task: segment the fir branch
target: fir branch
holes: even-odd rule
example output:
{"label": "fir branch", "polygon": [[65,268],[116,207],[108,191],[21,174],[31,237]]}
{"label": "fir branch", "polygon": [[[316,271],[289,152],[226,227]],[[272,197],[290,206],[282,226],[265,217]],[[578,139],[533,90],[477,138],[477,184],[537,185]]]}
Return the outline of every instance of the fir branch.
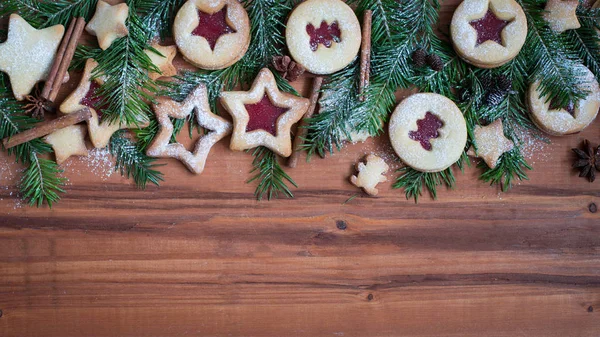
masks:
{"label": "fir branch", "polygon": [[485,163],[481,163],[480,167],[487,170],[481,175],[480,179],[493,185],[496,184],[500,184],[502,191],[505,192],[509,190],[512,186],[512,184],[515,179],[524,180],[528,180],[528,178],[525,170],[532,170],[532,168],[525,160],[518,146],[516,146],[511,151],[506,153],[501,156],[497,165],[494,169],[489,169]]}
{"label": "fir branch", "polygon": [[258,200],[262,200],[266,196],[269,201],[274,197],[278,197],[279,193],[291,198],[295,197],[287,185],[287,182],[297,188],[298,186],[289,175],[287,175],[278,162],[278,156],[276,155],[270,150],[264,147],[257,147],[253,152],[254,159],[252,164],[254,168],[251,172],[257,174],[247,181],[250,183],[258,180],[258,184],[255,195]]}
{"label": "fir branch", "polygon": [[590,9],[580,5],[577,10],[577,14],[581,27],[577,30],[572,29],[565,32],[565,37],[574,54],[578,55],[585,66],[598,78],[600,78],[600,37],[598,34],[600,15],[600,9],[596,8]]}
{"label": "fir branch", "polygon": [[12,13],[17,13],[20,15],[33,26],[38,29],[60,24],[66,27],[74,17],[84,17],[88,22],[95,11],[97,0],[56,0],[50,1],[28,0],[4,0],[0,8],[0,17]]}
{"label": "fir branch", "polygon": [[32,152],[29,159],[30,165],[26,170],[20,182],[19,186],[23,199],[28,200],[30,205],[40,207],[46,202],[50,208],[54,203],[60,199],[58,193],[64,193],[63,187],[66,179],[57,176],[64,171],[58,169],[58,164],[51,160],[43,159],[39,158],[37,153]]}
{"label": "fir branch", "polygon": [[407,199],[413,198],[417,204],[418,198],[422,195],[424,186],[429,192],[433,199],[437,199],[437,187],[444,185],[448,188],[454,188],[455,184],[455,178],[451,167],[443,171],[433,173],[425,172],[421,172],[407,166],[398,170],[400,175],[392,186],[392,188],[397,189],[403,188]]}
{"label": "fir branch", "polygon": [[132,0],[141,18],[143,26],[147,27],[148,37],[151,39],[158,35],[163,39],[167,37],[171,36],[171,28],[178,10],[186,0]]}
{"label": "fir branch", "polygon": [[125,136],[125,132],[121,131],[114,134],[111,138],[109,146],[110,152],[116,159],[115,170],[119,170],[120,174],[128,178],[133,178],[138,188],[145,189],[148,183],[151,183],[158,186],[163,179],[162,173],[154,169],[161,165],[155,164],[156,159],[149,157],[141,150],[137,144]]}

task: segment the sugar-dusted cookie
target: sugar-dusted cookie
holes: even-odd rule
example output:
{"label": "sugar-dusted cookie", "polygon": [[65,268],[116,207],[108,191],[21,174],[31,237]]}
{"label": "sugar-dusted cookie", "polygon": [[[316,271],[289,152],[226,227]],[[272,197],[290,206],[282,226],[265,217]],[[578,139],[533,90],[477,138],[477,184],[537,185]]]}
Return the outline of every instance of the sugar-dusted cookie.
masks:
{"label": "sugar-dusted cookie", "polygon": [[372,196],[376,196],[378,194],[378,190],[376,187],[379,183],[387,181],[387,179],[384,174],[389,170],[389,167],[382,158],[371,154],[366,157],[365,162],[359,162],[356,167],[358,174],[350,177],[351,183],[358,187],[363,189],[366,193]]}
{"label": "sugar-dusted cookie", "polygon": [[[196,174],[201,174],[204,170],[207,157],[213,145],[222,139],[231,132],[232,126],[230,122],[216,115],[211,112],[208,100],[207,88],[204,84],[200,84],[182,103],[177,102],[165,97],[161,97],[157,99],[157,103],[153,106],[159,125],[160,130],[152,143],[147,150],[147,154],[152,157],[169,158],[174,158],[179,160],[184,163],[189,170]],[[189,151],[180,143],[170,143],[173,133],[173,125],[170,118],[183,119],[188,117],[192,111],[194,111],[198,124],[203,128],[209,132],[202,136],[197,142],[193,153]]]}
{"label": "sugar-dusted cookie", "polygon": [[539,88],[539,82],[534,83],[529,87],[528,98],[529,108],[532,119],[541,129],[549,134],[558,136],[576,133],[580,132],[585,128],[596,118],[600,104],[600,87],[592,72],[581,66],[585,73],[585,84],[581,86],[582,89],[589,92],[586,98],[570,104],[566,107],[557,107],[552,101],[548,102],[546,98],[541,96]]}
{"label": "sugar-dusted cookie", "polygon": [[392,114],[389,125],[390,136],[392,146],[403,162],[417,170],[425,172],[435,172],[442,171],[458,161],[464,150],[467,139],[467,130],[465,120],[461,112],[454,102],[444,96],[432,93],[420,93],[408,97],[401,102]]}
{"label": "sugar-dusted cookie", "polygon": [[64,33],[64,26],[58,25],[43,29],[37,30],[17,14],[11,14],[10,16],[7,40],[0,44],[0,71],[6,72],[9,76],[14,96],[18,100],[23,100],[25,96],[31,92],[37,82],[45,80],[47,77],[55,57],[55,55]]}
{"label": "sugar-dusted cookie", "polygon": [[342,69],[351,63],[359,51],[362,37],[360,24],[353,10],[341,0],[308,0],[301,3],[292,11],[286,25],[286,42],[292,57],[309,71],[315,74],[330,74]]}
{"label": "sugar-dusted cookie", "polygon": [[94,59],[87,59],[83,76],[77,88],[65,100],[60,107],[60,111],[66,114],[75,112],[85,107],[89,107],[93,116],[87,121],[88,125],[88,131],[91,141],[95,148],[103,148],[107,146],[112,135],[117,131],[121,129],[126,129],[144,127],[147,123],[140,121],[137,126],[133,124],[129,125],[122,124],[115,122],[102,121],[102,113],[107,107],[103,105],[102,99],[97,97],[100,86],[103,82],[102,78],[97,78],[92,81],[92,73],[98,64]]}
{"label": "sugar-dusted cookie", "polygon": [[548,0],[545,7],[544,18],[548,23],[549,27],[554,31],[560,33],[572,29],[577,29],[581,27],[576,14],[576,10],[579,2],[576,0]]}
{"label": "sugar-dusted cookie", "polygon": [[242,151],[260,146],[264,146],[284,157],[289,157],[292,153],[291,127],[301,119],[308,109],[309,105],[308,99],[282,92],[278,89],[273,73],[264,67],[255,80],[250,91],[222,92],[220,100],[225,109],[232,115],[234,123],[233,133],[230,148],[237,151]]}
{"label": "sugar-dusted cookie", "polygon": [[44,141],[52,146],[56,157],[56,162],[60,165],[70,157],[73,156],[88,156],[88,151],[85,142],[86,129],[84,125],[72,125],[58,130],[44,137]]}
{"label": "sugar-dusted cookie", "polygon": [[244,56],[250,44],[250,23],[246,10],[238,0],[188,0],[181,8],[174,19],[173,34],[177,45],[184,58],[192,64],[202,69],[221,69],[231,66]]}
{"label": "sugar-dusted cookie", "polygon": [[498,119],[486,127],[477,125],[474,130],[474,133],[476,149],[472,146],[468,151],[468,155],[471,156],[482,158],[489,168],[493,169],[497,166],[498,160],[502,154],[513,149],[514,143],[504,135],[502,120]]}
{"label": "sugar-dusted cookie", "polygon": [[177,46],[162,46],[157,43],[151,45],[155,50],[159,52],[162,56],[155,53],[149,50],[145,50],[145,52],[149,57],[154,65],[161,71],[161,73],[151,72],[149,73],[149,77],[153,80],[163,77],[169,77],[177,75],[177,70],[173,64],[173,60],[177,54]]}
{"label": "sugar-dusted cookie", "polygon": [[112,6],[104,1],[99,0],[97,4],[96,11],[92,19],[88,24],[86,28],[87,32],[92,35],[97,36],[100,48],[104,50],[108,49],[115,40],[122,37],[127,36],[129,32],[126,23],[129,9],[127,4],[123,3]]}
{"label": "sugar-dusted cookie", "polygon": [[494,68],[506,63],[516,57],[524,44],[527,33],[527,22],[525,14],[519,4],[513,0],[464,0],[455,11],[451,23],[451,37],[455,50],[464,60],[478,67],[485,68]]}

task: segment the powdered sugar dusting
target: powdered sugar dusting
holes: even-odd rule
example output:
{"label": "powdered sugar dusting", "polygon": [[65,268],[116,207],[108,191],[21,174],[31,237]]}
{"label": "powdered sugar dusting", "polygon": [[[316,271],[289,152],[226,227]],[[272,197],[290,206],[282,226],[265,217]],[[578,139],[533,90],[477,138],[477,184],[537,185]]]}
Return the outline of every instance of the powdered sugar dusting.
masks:
{"label": "powdered sugar dusting", "polygon": [[71,174],[76,174],[81,175],[80,167],[84,166],[88,169],[84,171],[90,172],[103,181],[107,180],[112,176],[115,171],[115,163],[114,159],[107,148],[103,148],[101,149],[94,149],[89,151],[89,155],[85,157],[72,158],[66,162],[61,167],[65,170],[65,174],[68,170],[67,176]]}

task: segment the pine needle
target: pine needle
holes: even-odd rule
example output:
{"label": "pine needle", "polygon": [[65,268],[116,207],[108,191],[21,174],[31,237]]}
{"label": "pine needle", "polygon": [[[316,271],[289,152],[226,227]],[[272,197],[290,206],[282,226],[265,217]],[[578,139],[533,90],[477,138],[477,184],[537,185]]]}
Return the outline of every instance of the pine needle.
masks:
{"label": "pine needle", "polygon": [[116,163],[115,170],[119,171],[121,175],[127,178],[132,178],[136,184],[140,189],[145,189],[148,183],[151,183],[158,186],[163,179],[163,174],[154,168],[162,165],[155,164],[156,159],[147,156],[139,147],[136,143],[125,137],[125,132],[121,131],[114,134],[111,138],[109,148],[111,153],[116,159]]}
{"label": "pine needle", "polygon": [[403,167],[397,171],[400,175],[392,186],[395,189],[404,189],[407,200],[413,198],[416,204],[418,202],[418,198],[422,195],[424,186],[429,192],[433,199],[437,199],[437,187],[444,185],[448,188],[454,188],[455,184],[455,178],[451,167],[443,171],[434,173],[421,172],[409,167]]}
{"label": "pine needle", "polygon": [[287,182],[295,187],[298,187],[291,177],[285,173],[278,161],[278,157],[271,151],[264,147],[259,147],[254,149],[252,154],[254,157],[253,163],[254,169],[250,172],[257,174],[247,181],[250,183],[258,180],[258,186],[255,192],[255,197],[260,201],[266,196],[268,200],[269,200],[282,194],[290,198],[294,198],[293,194],[287,185]]}
{"label": "pine needle", "polygon": [[25,171],[19,185],[20,191],[23,199],[28,200],[30,205],[40,207],[46,202],[51,209],[53,203],[60,199],[58,193],[65,193],[62,187],[67,179],[57,176],[64,171],[58,169],[58,164],[53,161],[39,158],[37,153],[30,153],[29,166]]}
{"label": "pine needle", "polygon": [[38,29],[49,27],[55,25],[60,24],[66,27],[74,17],[82,17],[86,18],[86,22],[90,20],[96,8],[97,0],[56,0],[50,1],[28,0],[2,0],[0,7],[0,17],[13,13],[17,13],[21,16],[33,26]]}

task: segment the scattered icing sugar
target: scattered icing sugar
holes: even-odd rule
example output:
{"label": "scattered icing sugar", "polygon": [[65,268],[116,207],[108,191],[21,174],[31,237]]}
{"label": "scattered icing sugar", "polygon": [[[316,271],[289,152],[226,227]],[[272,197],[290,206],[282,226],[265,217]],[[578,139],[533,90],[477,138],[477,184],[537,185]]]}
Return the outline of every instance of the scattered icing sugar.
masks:
{"label": "scattered icing sugar", "polygon": [[67,173],[81,175],[80,167],[84,165],[87,169],[86,172],[90,172],[103,181],[107,180],[112,176],[115,171],[115,163],[113,158],[108,149],[104,148],[99,149],[94,149],[90,150],[88,156],[72,157],[61,166]]}

